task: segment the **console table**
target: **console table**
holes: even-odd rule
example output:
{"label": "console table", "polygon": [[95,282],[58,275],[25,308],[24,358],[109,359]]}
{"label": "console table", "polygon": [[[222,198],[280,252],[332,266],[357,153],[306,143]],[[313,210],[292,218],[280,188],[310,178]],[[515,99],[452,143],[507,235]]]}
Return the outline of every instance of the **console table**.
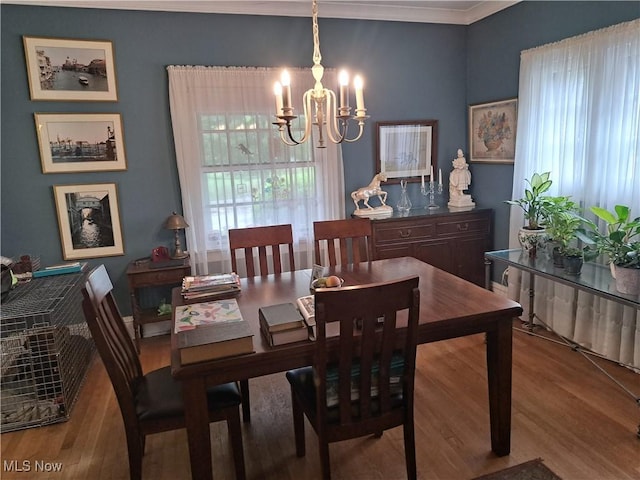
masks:
{"label": "console table", "polygon": [[[534,322],[536,318],[546,329],[556,334],[564,344],[579,352],[591,363],[633,398],[636,404],[640,405],[640,397],[628,389],[585,354],[596,354],[569,339],[554,332],[544,321],[537,317],[534,310],[535,290],[535,277],[539,276],[622,304],[640,310],[640,295],[631,295],[618,292],[609,267],[591,262],[585,262],[580,275],[567,275],[563,269],[554,266],[552,260],[545,255],[539,255],[533,258],[521,249],[506,250],[485,252],[485,288],[491,289],[490,267],[493,261],[497,261],[529,273],[529,311],[526,326],[528,333],[532,333],[534,329]],[[637,434],[640,438],[640,425]]]}
{"label": "console table", "polygon": [[170,320],[172,314],[158,315],[156,305],[152,308],[142,308],[140,301],[140,289],[150,287],[173,287],[181,284],[184,277],[191,275],[191,269],[188,257],[182,260],[156,264],[147,259],[132,261],[127,268],[127,277],[132,309],[134,335],[136,348],[139,353],[139,341],[142,335],[141,329],[144,324]]}
{"label": "console table", "polygon": [[429,210],[422,208],[414,209],[405,214],[396,213],[386,218],[371,218],[372,232],[372,250],[374,259],[386,259],[406,256],[410,256],[472,282],[480,286],[484,286],[484,253],[492,248],[492,227],[493,213],[491,209],[474,208],[454,210],[442,207],[436,210]]}

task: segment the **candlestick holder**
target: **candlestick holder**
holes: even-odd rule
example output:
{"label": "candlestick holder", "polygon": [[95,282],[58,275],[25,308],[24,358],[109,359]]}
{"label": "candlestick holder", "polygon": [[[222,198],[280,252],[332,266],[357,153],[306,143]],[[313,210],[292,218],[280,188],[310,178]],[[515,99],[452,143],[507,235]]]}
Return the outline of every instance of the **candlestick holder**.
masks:
{"label": "candlestick holder", "polygon": [[428,188],[424,185],[421,186],[421,194],[426,197],[428,196],[429,200],[427,205],[425,205],[425,208],[430,209],[438,209],[439,207],[435,200],[436,190],[439,196],[443,193],[443,188],[442,184],[438,184],[434,181],[430,181],[428,184]]}

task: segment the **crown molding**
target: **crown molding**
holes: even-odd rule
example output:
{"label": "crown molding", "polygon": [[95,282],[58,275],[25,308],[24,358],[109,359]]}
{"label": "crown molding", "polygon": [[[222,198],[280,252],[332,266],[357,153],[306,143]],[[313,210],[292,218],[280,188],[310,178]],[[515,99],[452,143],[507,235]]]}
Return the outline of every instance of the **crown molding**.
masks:
{"label": "crown molding", "polygon": [[[435,23],[468,25],[518,3],[521,0],[475,1],[450,0],[446,1],[404,1],[382,0],[322,0],[319,4],[319,17],[331,18],[357,19],[425,23]],[[273,0],[267,1],[245,0],[0,0],[2,4],[67,7],[154,11],[256,15],[265,15],[307,17],[311,16],[310,0]]]}

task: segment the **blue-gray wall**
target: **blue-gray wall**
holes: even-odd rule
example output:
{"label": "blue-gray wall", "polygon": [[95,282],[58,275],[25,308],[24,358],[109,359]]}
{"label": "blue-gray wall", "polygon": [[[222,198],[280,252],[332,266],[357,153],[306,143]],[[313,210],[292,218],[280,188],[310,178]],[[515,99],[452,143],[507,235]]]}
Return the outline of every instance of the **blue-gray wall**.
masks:
{"label": "blue-gray wall", "polygon": [[[104,262],[116,286],[116,296],[123,313],[129,313],[125,272],[128,261],[148,255],[152,246],[171,244],[171,233],[161,227],[171,210],[181,211],[180,191],[175,161],[167,93],[166,65],[311,66],[312,46],[310,18],[300,18],[128,11],[1,5],[2,156],[1,161],[1,254],[13,256],[23,253],[39,254],[44,265],[62,261],[52,184],[117,183],[125,250],[125,256],[88,260],[92,266]],[[362,141],[344,146],[346,194],[368,182],[375,172],[375,121],[438,119],[438,160],[446,180],[457,147],[467,151],[467,104],[516,97],[520,50],[640,16],[638,2],[523,2],[470,26],[320,19],[320,36],[324,67],[348,66],[366,77],[366,104],[371,116]],[[30,101],[21,35],[111,40],[114,45],[119,102],[50,102]],[[112,112],[122,114],[128,171],[68,174],[42,174],[33,117],[34,112]],[[506,247],[508,212],[502,201],[511,196],[512,167],[472,164],[473,179],[471,193],[479,205],[496,208],[496,248]],[[414,204],[423,205],[416,183],[409,186]],[[398,187],[388,186],[390,205],[397,201]],[[346,215],[354,208],[348,201]]]}

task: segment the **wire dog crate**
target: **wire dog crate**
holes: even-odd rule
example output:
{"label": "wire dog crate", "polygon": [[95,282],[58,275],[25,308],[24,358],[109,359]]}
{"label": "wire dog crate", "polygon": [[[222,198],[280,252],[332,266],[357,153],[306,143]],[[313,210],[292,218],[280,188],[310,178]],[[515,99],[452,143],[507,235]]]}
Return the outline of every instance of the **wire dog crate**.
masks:
{"label": "wire dog crate", "polygon": [[86,278],[85,272],[39,278],[20,284],[3,298],[0,310],[0,433],[66,421],[69,417],[79,393],[94,349],[94,345],[81,308],[81,288]]}

